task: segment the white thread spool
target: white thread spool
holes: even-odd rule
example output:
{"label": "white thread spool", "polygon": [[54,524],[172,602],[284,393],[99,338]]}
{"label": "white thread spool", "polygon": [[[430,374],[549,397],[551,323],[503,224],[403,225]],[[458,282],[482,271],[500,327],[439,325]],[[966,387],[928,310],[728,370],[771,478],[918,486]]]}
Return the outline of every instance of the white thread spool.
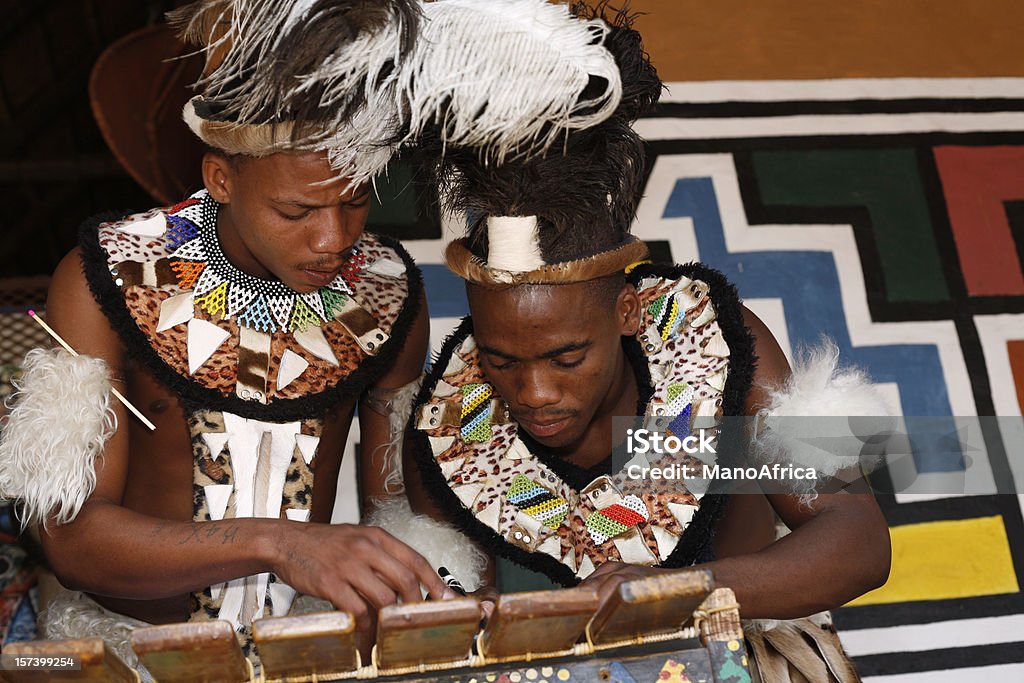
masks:
{"label": "white thread spool", "polygon": [[498,217],[492,216],[487,218],[488,236],[488,266],[493,269],[517,273],[533,271],[545,265],[541,254],[537,216]]}

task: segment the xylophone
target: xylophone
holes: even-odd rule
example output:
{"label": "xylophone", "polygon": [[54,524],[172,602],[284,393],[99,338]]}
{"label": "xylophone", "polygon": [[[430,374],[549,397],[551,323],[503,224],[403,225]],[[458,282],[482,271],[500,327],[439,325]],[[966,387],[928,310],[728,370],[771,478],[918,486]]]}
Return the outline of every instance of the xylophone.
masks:
{"label": "xylophone", "polygon": [[[746,683],[751,680],[734,592],[727,588],[714,589],[712,574],[705,570],[687,570],[623,583],[602,605],[594,590],[583,588],[501,595],[490,620],[481,632],[479,606],[474,598],[391,606],[380,611],[376,643],[370,662],[362,662],[356,646],[355,624],[349,613],[337,612],[261,619],[254,623],[253,634],[261,664],[258,674],[243,655],[229,623],[217,621],[156,626],[134,631],[130,644],[156,682],[217,681],[228,683],[290,683],[345,680],[470,683],[561,683],[565,681],[639,683],[671,681],[697,683]],[[6,645],[4,654],[79,657],[81,669],[37,671],[9,669],[0,673],[11,683],[34,681],[140,681],[139,676],[97,638],[72,641],[40,641]]]}

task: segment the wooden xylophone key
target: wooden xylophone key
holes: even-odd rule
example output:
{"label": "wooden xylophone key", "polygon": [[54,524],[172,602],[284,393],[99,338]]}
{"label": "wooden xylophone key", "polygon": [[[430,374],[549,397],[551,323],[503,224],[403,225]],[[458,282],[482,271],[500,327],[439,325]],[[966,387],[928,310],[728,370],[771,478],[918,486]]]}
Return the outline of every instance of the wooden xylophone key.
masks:
{"label": "wooden xylophone key", "polygon": [[268,681],[280,680],[289,677],[317,677],[322,679],[332,674],[339,674],[353,671],[359,666],[356,654],[355,621],[347,612],[332,612],[292,617],[275,617],[254,621],[253,634],[261,664],[264,678]]}
{"label": "wooden xylophone key", "polygon": [[535,655],[569,650],[580,638],[599,605],[599,596],[594,589],[574,588],[557,591],[542,591],[500,595],[495,611],[481,636],[481,654],[490,659],[526,658],[527,654]]}
{"label": "wooden xylophone key", "polygon": [[594,616],[589,627],[590,640],[597,646],[635,639],[641,636],[678,630],[714,588],[713,576],[709,570],[690,569],[663,573],[656,576],[624,582],[608,598]]}
{"label": "wooden xylophone key", "polygon": [[223,683],[243,683],[251,680],[251,668],[243,654],[230,623],[223,621],[202,622],[175,624],[149,627],[136,630],[131,635],[132,648],[155,679],[161,683],[204,681],[217,681]]}
{"label": "wooden xylophone key", "polygon": [[21,668],[14,663],[1,673],[3,678],[11,683],[33,683],[37,681],[55,682],[104,681],[116,683],[134,683],[139,680],[137,674],[98,637],[60,641],[36,641],[9,643],[2,648],[6,659],[12,656],[27,657],[26,665],[31,664],[33,659],[50,660],[75,657],[80,665],[80,669],[37,669]]}
{"label": "wooden xylophone key", "polygon": [[472,598],[459,598],[450,600],[414,603],[384,607],[378,614],[376,656],[378,668],[385,672],[417,667],[421,665],[456,662],[467,659],[471,655],[472,643],[478,630],[481,617],[480,605]]}

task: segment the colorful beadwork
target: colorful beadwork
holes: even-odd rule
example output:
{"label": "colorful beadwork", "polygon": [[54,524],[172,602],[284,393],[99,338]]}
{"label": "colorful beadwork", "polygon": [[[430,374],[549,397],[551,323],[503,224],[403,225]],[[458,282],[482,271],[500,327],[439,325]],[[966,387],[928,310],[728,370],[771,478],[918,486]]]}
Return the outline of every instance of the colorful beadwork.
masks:
{"label": "colorful beadwork", "polygon": [[[219,206],[204,189],[188,200],[174,207],[168,217],[171,227],[168,233],[168,248],[171,252],[171,267],[175,273],[180,287],[195,290],[196,302],[207,312],[227,318],[234,318],[239,325],[260,330],[304,330],[310,325],[318,326],[334,318],[336,312],[352,294],[350,283],[359,281],[359,275],[367,266],[367,256],[355,245],[340,274],[328,285],[313,293],[299,294],[277,280],[267,280],[249,275],[232,265],[222,251],[217,235],[216,222]],[[251,306],[258,306],[258,310],[248,311]]]}
{"label": "colorful beadwork", "polygon": [[667,340],[675,335],[681,324],[683,317],[680,311],[678,300],[674,294],[667,294],[657,298],[648,308],[648,312],[653,316],[654,321],[662,340]]}
{"label": "colorful beadwork", "polygon": [[518,507],[524,512],[550,528],[557,529],[565,518],[569,510],[568,502],[557,496],[547,489],[533,482],[524,475],[520,474],[514,478],[506,495],[507,499]]}
{"label": "colorful beadwork", "polygon": [[288,331],[293,332],[297,330],[304,332],[309,325],[319,325],[320,318],[305,302],[304,298],[297,298],[295,303],[290,320],[288,324]]}
{"label": "colorful beadwork", "polygon": [[325,319],[331,319],[335,317],[336,311],[342,307],[349,297],[335,290],[324,288],[319,291],[323,306]]}
{"label": "colorful beadwork", "polygon": [[666,412],[674,417],[668,427],[672,434],[680,438],[686,437],[690,433],[692,402],[694,388],[685,383],[668,385],[667,393],[669,404]]}
{"label": "colorful beadwork", "polygon": [[271,314],[278,325],[282,330],[286,329],[291,317],[291,312],[296,299],[292,297],[284,296],[268,296],[266,300]]}
{"label": "colorful beadwork", "polygon": [[463,398],[462,402],[460,435],[465,442],[480,442],[489,441],[492,437],[491,419],[493,410],[490,400],[493,394],[490,384],[482,383],[480,384],[468,384],[462,387]]}
{"label": "colorful beadwork", "polygon": [[168,246],[175,249],[185,242],[195,239],[199,234],[199,227],[189,220],[179,216],[168,214],[166,218],[170,226],[166,234],[168,242]]}
{"label": "colorful beadwork", "polygon": [[630,528],[648,519],[650,514],[644,502],[638,497],[634,495],[624,497],[621,501],[589,515],[585,523],[592,539],[596,545],[602,545],[610,539],[622,534]]}
{"label": "colorful beadwork", "polygon": [[201,262],[174,260],[170,262],[170,266],[177,276],[179,286],[185,289],[192,289],[195,285],[196,281],[205,268],[207,263]]}
{"label": "colorful beadwork", "polygon": [[256,296],[248,306],[243,311],[238,314],[236,320],[239,325],[252,329],[266,333],[276,332],[278,328],[271,314],[265,298],[261,296]]}
{"label": "colorful beadwork", "polygon": [[193,196],[174,205],[168,212],[170,214],[175,214],[186,208],[200,204],[200,199],[195,196]]}
{"label": "colorful beadwork", "polygon": [[227,311],[227,295],[229,284],[228,282],[223,282],[202,296],[194,298],[195,304],[208,313],[215,316],[222,317],[226,317]]}
{"label": "colorful beadwork", "polygon": [[366,267],[366,257],[357,247],[353,247],[345,265],[341,270],[340,277],[348,284],[354,283],[360,281],[359,273]]}

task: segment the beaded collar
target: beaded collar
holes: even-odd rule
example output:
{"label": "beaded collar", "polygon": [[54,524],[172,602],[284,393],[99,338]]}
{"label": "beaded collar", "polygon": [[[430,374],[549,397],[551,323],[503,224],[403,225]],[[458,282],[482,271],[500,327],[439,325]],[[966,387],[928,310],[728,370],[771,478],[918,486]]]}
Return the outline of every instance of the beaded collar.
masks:
{"label": "beaded collar", "polygon": [[[683,487],[664,487],[618,475],[595,476],[550,456],[517,425],[481,368],[469,318],[445,343],[419,395],[409,428],[412,450],[426,490],[451,521],[483,547],[570,586],[608,560],[676,568],[712,558],[712,528],[726,501],[716,490],[704,497]],[[700,265],[672,266],[647,264],[634,269],[627,279],[636,286],[644,312],[639,334],[623,347],[638,373],[638,386],[647,385],[638,414],[677,433],[689,432],[694,420],[741,414],[752,371],[752,345],[734,289],[721,274]],[[730,442],[723,453],[736,450]]]}
{"label": "beaded collar", "polygon": [[220,205],[204,189],[171,209],[167,215],[169,226],[167,234],[171,268],[175,274],[180,287],[193,290],[194,303],[209,314],[234,320],[238,325],[267,333],[303,331],[310,325],[319,326],[331,320],[352,294],[351,281],[358,281],[358,273],[367,265],[365,256],[356,244],[340,274],[328,285],[310,293],[297,293],[278,280],[262,279],[241,271],[228,260],[221,247],[216,227]]}

